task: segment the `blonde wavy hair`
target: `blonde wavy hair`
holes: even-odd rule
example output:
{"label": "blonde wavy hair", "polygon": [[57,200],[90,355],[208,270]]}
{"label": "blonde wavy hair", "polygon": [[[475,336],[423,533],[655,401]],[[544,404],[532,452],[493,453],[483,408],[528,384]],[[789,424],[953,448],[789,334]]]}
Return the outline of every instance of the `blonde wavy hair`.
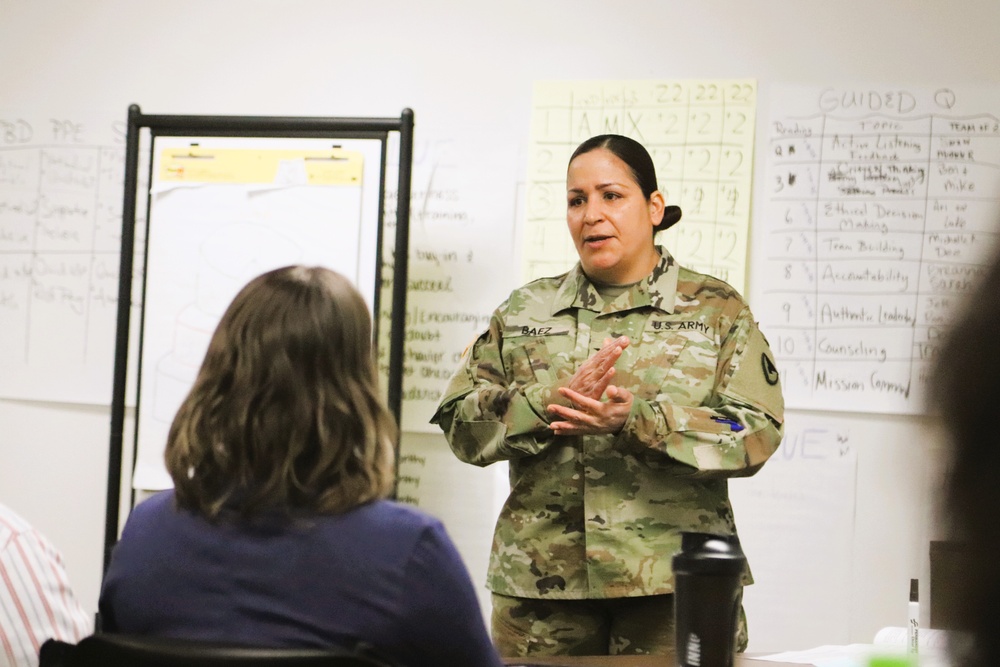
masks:
{"label": "blonde wavy hair", "polygon": [[267,511],[338,513],[390,494],[393,482],[396,423],[379,395],[373,350],[371,317],[363,297],[344,276],[323,267],[291,266],[270,271],[247,283],[230,304],[213,335],[195,383],[180,408],[169,431],[165,457],[179,506],[215,519],[225,507],[247,517]]}

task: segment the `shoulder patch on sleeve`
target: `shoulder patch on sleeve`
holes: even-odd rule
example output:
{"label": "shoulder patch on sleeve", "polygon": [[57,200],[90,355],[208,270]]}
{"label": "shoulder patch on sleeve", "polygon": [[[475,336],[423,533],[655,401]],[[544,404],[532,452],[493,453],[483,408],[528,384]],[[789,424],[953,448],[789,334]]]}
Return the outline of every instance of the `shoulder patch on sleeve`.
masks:
{"label": "shoulder patch on sleeve", "polygon": [[779,423],[783,421],[784,402],[780,382],[780,375],[765,337],[755,325],[750,333],[745,348],[739,358],[738,365],[723,392],[760,408]]}

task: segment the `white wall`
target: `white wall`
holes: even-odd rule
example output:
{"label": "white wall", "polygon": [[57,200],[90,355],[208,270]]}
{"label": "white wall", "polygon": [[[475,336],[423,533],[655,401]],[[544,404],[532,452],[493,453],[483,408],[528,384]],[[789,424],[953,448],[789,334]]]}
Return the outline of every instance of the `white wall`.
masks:
{"label": "white wall", "polygon": [[[362,116],[396,116],[404,106],[415,109],[418,142],[451,141],[467,181],[476,183],[469,209],[495,211],[480,233],[497,238],[501,251],[512,253],[534,79],[627,79],[756,78],[759,86],[759,137],[768,103],[768,87],[777,83],[840,84],[859,82],[927,85],[1000,84],[1000,5],[993,0],[920,1],[700,0],[598,2],[594,0],[509,0],[493,3],[289,0],[281,3],[258,0],[131,2],[124,0],[0,0],[0,109],[35,110],[55,117],[97,111],[122,114],[134,102],[148,113]],[[802,412],[789,414],[790,430],[817,428],[848,433],[856,467],[855,497],[844,500],[852,509],[850,567],[823,560],[822,551],[801,551],[827,592],[842,601],[832,607],[789,588],[780,575],[795,563],[771,553],[774,535],[744,490],[772,489],[783,468],[733,483],[739,520],[759,583],[747,593],[754,651],[869,640],[877,627],[904,623],[906,579],[927,576],[927,542],[933,535],[931,503],[941,455],[927,432],[934,425],[926,418]],[[72,578],[86,605],[95,609],[99,585],[109,425],[107,407],[0,400],[0,498],[37,523],[64,552]],[[461,539],[473,575],[482,580],[491,516],[474,539]],[[469,309],[488,309],[517,279],[513,258],[509,275],[492,274],[483,301]],[[769,622],[768,597],[800,611],[796,626]],[[445,512],[439,498],[428,509]],[[754,175],[762,178],[762,160],[758,159]],[[750,282],[750,301],[761,287]]]}

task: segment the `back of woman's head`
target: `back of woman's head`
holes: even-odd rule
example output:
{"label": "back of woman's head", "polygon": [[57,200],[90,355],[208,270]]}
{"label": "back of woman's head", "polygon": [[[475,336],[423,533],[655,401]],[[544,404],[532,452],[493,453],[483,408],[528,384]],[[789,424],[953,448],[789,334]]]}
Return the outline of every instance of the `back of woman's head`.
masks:
{"label": "back of woman's head", "polygon": [[378,392],[372,341],[371,319],[364,299],[345,277],[327,268],[294,266],[271,271],[252,280],[235,297],[217,327],[192,390],[182,404],[171,427],[166,450],[167,467],[173,479],[179,505],[214,518],[224,507],[248,515],[270,510],[336,513],[388,494],[392,484],[395,425]]}

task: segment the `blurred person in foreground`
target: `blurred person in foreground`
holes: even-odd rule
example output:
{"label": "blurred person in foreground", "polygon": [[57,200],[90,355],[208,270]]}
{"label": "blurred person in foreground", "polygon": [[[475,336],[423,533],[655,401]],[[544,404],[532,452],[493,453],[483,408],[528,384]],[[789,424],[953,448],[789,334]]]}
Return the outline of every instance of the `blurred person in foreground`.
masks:
{"label": "blurred person in foreground", "polygon": [[948,333],[937,352],[929,393],[931,411],[940,415],[948,439],[950,464],[946,478],[944,504],[954,538],[963,545],[964,579],[957,592],[959,624],[968,633],[959,635],[954,645],[956,664],[965,667],[994,667],[1000,664],[1000,501],[1000,484],[996,475],[1000,467],[1000,433],[995,426],[1000,397],[1000,349],[997,344],[1000,333],[1000,256],[996,256],[975,289],[954,314]]}

